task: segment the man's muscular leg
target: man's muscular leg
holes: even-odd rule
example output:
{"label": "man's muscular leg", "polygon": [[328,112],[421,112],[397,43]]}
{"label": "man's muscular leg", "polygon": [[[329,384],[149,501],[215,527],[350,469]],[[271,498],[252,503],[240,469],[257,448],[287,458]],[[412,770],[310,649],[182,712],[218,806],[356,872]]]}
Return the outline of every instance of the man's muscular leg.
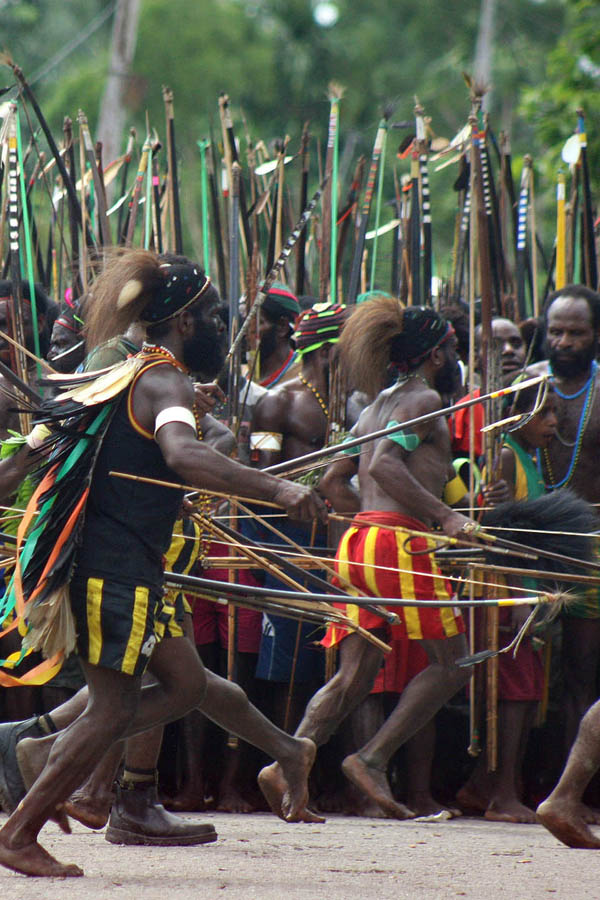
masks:
{"label": "man's muscular leg", "polygon": [[328,740],[343,720],[370,692],[382,662],[383,654],[380,649],[356,634],[349,634],[340,644],[338,671],[312,698],[309,702],[302,720],[296,732],[297,736],[309,737],[319,746]]}
{"label": "man's muscular leg", "polygon": [[428,722],[445,702],[467,683],[470,674],[468,670],[458,668],[454,661],[467,653],[466,637],[461,634],[442,640],[425,640],[421,642],[430,660],[430,665],[411,680],[403,692],[395,709],[372,739],[355,754],[346,758],[342,766],[344,773],[391,817],[406,818],[406,810],[393,799],[386,775],[387,765],[393,753]]}
{"label": "man's muscular leg", "polygon": [[[382,662],[382,651],[356,634],[349,634],[340,644],[340,664],[337,672],[311,699],[296,733],[296,737],[309,738],[318,746],[326,742],[344,719],[370,692]],[[288,807],[286,797],[288,786],[280,766],[276,763],[263,769],[259,775],[259,783],[273,811],[291,821],[323,821],[307,809],[297,811],[292,815]]]}
{"label": "man's muscular leg", "polygon": [[[148,669],[157,679],[141,688],[138,712],[134,720],[128,722],[127,736],[137,735],[155,725],[165,724],[198,705],[206,691],[206,673],[194,647],[183,637],[164,639],[154,649]],[[46,762],[51,748],[59,735],[53,734],[45,738],[23,740],[17,746],[17,756],[28,786],[32,784]],[[52,720],[59,732],[70,725],[85,710],[88,703],[88,688],[84,688],[72,698],[52,712]],[[122,748],[111,751],[111,760],[103,763],[98,779],[110,784],[122,755]]]}
{"label": "man's muscular leg", "polygon": [[[151,662],[152,673],[159,676],[163,667],[160,660],[164,655],[163,647],[176,645],[175,655],[182,659],[188,685],[196,678],[196,668],[200,669],[200,680],[205,692],[199,707],[203,713],[227,731],[258,747],[274,759],[278,760],[289,784],[289,791],[286,808],[289,818],[295,819],[306,802],[307,778],[314,759],[315,747],[310,741],[293,737],[277,728],[250,703],[245,693],[239,686],[204,669],[195,649],[185,638],[169,638],[155,647]],[[44,766],[49,750],[58,736],[52,735],[47,738],[23,740],[17,747],[20,767],[29,769],[31,783]],[[57,728],[65,727],[85,709],[88,689],[85,688],[51,714]],[[170,718],[178,718],[175,697],[168,695],[161,706],[170,711]],[[149,691],[161,686],[153,685],[142,688],[141,697],[145,701]],[[132,733],[139,718],[139,716],[127,732]],[[281,815],[281,802],[275,812]],[[189,649],[181,649],[185,643]]]}
{"label": "man's muscular leg", "polygon": [[126,732],[135,733],[146,730],[158,721],[164,722],[178,717],[201,700],[205,691],[205,679],[201,663],[185,639],[174,639],[160,643],[153,655],[153,669],[161,683],[140,690],[140,678],[83,663],[89,690],[87,708],[54,742],[46,765],[32,788],[0,831],[0,863],[26,874],[58,876],[83,874],[77,866],[62,866],[37,844],[37,834],[59,805],[65,801],[92,771],[112,744]]}
{"label": "man's muscular leg", "polygon": [[67,798],[83,781],[88,773],[95,767],[111,744],[118,739],[135,713],[139,702],[140,679],[107,669],[84,664],[89,687],[89,699],[85,710],[54,742],[46,765],[32,789],[25,797],[0,831],[0,863],[25,874],[52,876],[70,876],[84,874],[77,866],[61,864],[50,856],[37,842],[39,831],[54,812],[56,806]]}
{"label": "man's muscular leg", "polygon": [[541,803],[537,810],[537,818],[553,834],[566,845],[575,848],[600,849],[600,838],[593,834],[587,823],[586,809],[582,802],[582,796],[591,779],[600,766],[600,700],[588,710],[581,722],[580,727],[562,775],[556,787],[547,799]]}

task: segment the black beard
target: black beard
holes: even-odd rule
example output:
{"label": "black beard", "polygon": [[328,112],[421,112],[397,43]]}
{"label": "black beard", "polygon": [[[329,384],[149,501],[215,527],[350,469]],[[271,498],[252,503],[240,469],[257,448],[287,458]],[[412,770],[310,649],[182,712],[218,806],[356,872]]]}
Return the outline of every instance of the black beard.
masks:
{"label": "black beard", "polygon": [[573,378],[585,374],[589,374],[591,365],[597,354],[597,340],[594,340],[587,349],[568,359],[562,359],[557,355],[557,351],[550,349],[548,355],[549,360],[554,374],[564,378]]}
{"label": "black beard", "polygon": [[261,338],[259,346],[260,357],[263,362],[271,356],[273,355],[277,345],[276,326],[272,325],[269,329],[264,332]]}
{"label": "black beard", "polygon": [[434,380],[434,386],[436,391],[441,395],[445,395],[452,396],[458,388],[460,383],[460,371],[457,364],[447,359],[442,368],[437,371]]}
{"label": "black beard", "polygon": [[200,372],[209,379],[215,378],[221,370],[225,359],[224,344],[224,334],[219,334],[216,328],[202,328],[197,326],[196,333],[190,338],[184,341],[183,348],[183,363],[194,372]]}

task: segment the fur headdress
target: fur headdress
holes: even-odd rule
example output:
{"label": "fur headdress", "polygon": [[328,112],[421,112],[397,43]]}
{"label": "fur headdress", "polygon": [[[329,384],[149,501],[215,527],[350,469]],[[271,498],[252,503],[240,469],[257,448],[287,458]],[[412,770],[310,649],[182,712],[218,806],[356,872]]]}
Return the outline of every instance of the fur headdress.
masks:
{"label": "fur headdress", "polygon": [[117,253],[109,259],[104,270],[93,285],[86,309],[88,351],[116,334],[124,333],[133,322],[139,321],[147,325],[154,325],[172,318],[200,297],[210,286],[210,280],[201,267],[189,262],[165,262],[150,251],[140,250],[125,250]]}
{"label": "fur headdress", "polygon": [[386,383],[388,367],[392,363],[402,372],[408,372],[420,365],[431,351],[450,337],[454,332],[452,326],[431,307],[403,307],[397,298],[380,295],[357,307],[344,327],[340,341],[340,350],[351,381],[355,387],[372,397],[376,396]]}

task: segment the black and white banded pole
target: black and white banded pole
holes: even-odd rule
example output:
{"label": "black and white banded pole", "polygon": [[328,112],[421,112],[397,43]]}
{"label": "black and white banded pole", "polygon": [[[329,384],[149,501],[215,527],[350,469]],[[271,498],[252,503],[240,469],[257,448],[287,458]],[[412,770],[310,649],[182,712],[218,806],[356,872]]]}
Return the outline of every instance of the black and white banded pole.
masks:
{"label": "black and white banded pole", "polygon": [[272,285],[276,279],[279,271],[285,264],[302,231],[310,219],[320,199],[327,180],[324,179],[305,209],[282,249],[279,256],[268,273],[259,291],[255,300],[227,354],[223,368],[227,367],[231,359],[238,348],[248,329],[253,318],[260,310]]}

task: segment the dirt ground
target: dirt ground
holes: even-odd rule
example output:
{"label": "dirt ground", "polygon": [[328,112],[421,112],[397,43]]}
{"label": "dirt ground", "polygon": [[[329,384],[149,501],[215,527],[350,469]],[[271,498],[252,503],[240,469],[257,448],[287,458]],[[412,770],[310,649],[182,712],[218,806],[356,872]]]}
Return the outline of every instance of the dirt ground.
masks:
{"label": "dirt ground", "polygon": [[91,832],[73,822],[73,835],[65,836],[52,824],[42,834],[42,844],[62,861],[75,862],[85,869],[85,877],[65,884],[33,879],[2,870],[1,877],[5,895],[14,900],[46,900],[50,896],[68,896],[70,900],[112,900],[118,898],[139,898],[144,900],[242,898],[246,900],[346,900],[354,897],[366,900],[400,900],[444,900],[456,897],[478,900],[511,897],[528,900],[553,897],[567,900],[600,899],[598,868],[600,855],[597,851],[568,850],[540,826],[499,824],[466,818],[439,824],[430,824],[333,816],[323,825],[288,825],[267,814],[235,815],[207,813],[189,818],[213,822],[219,834],[218,842],[198,847],[174,848],[121,847],[106,843],[103,833]]}

